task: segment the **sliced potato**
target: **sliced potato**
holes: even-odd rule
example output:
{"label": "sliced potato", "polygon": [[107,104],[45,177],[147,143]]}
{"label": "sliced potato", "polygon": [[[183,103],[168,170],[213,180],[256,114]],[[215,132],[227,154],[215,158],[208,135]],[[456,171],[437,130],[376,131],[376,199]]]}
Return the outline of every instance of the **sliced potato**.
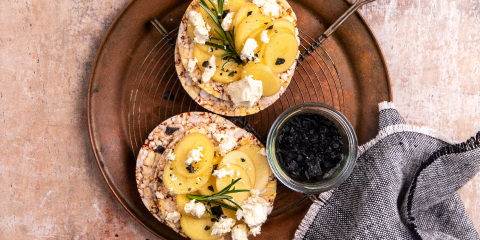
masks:
{"label": "sliced potato", "polygon": [[211,57],[214,54],[208,53],[206,52],[201,49],[199,44],[195,44],[194,49],[193,56],[198,60],[197,65],[201,70],[203,72],[205,68],[201,65],[206,61],[208,62]]}
{"label": "sliced potato", "polygon": [[254,4],[252,3],[246,3],[237,11],[233,22],[233,26],[236,26],[236,29],[240,23],[248,16],[252,14],[259,13],[261,13],[260,9]]}
{"label": "sliced potato", "polygon": [[[223,53],[224,55],[225,51],[224,49],[220,49],[213,47],[210,46],[205,44],[203,45],[199,44],[195,44],[195,47],[197,47],[205,53],[211,56],[212,55],[213,55],[220,57]],[[217,40],[211,40],[211,42],[221,45],[223,45],[223,43],[221,41]],[[212,51],[213,52],[209,52],[210,48]]]}
{"label": "sliced potato", "polygon": [[296,58],[298,51],[298,44],[297,40],[293,34],[287,33],[281,33],[279,32],[272,35],[269,42],[266,46],[264,52],[264,61],[267,66],[271,68],[273,72],[278,73],[284,72],[290,68],[294,62]]}
{"label": "sliced potato", "polygon": [[241,151],[247,154],[255,165],[256,173],[256,182],[254,188],[255,189],[260,190],[264,189],[267,185],[268,184],[269,176],[271,175],[271,171],[270,167],[268,163],[267,157],[262,155],[258,153],[261,149],[261,147],[254,145],[244,145],[237,150]]}
{"label": "sliced potato", "polygon": [[[192,239],[213,240],[215,240],[223,236],[216,235],[212,236],[211,235],[213,223],[210,218],[196,218],[189,216],[182,216],[180,219],[180,224],[182,228],[186,235]],[[205,230],[206,226],[210,226],[208,230]]]}
{"label": "sliced potato", "polygon": [[247,2],[246,0],[228,0],[228,2],[224,7],[225,10],[230,10],[230,12],[238,12],[241,7],[248,3]]}
{"label": "sliced potato", "polygon": [[277,74],[272,71],[269,67],[260,63],[256,63],[250,62],[245,66],[241,77],[243,78],[246,76],[253,75],[253,79],[257,80],[261,80],[263,84],[263,94],[262,96],[266,97],[271,96],[278,92],[281,86],[280,80],[277,76]]}
{"label": "sliced potato", "polygon": [[207,171],[202,175],[196,178],[187,178],[176,174],[172,165],[172,163],[167,163],[164,169],[163,182],[166,188],[171,190],[174,194],[185,194],[194,192],[198,190],[207,183],[211,175],[211,171]]}
{"label": "sliced potato", "polygon": [[[212,177],[209,178],[208,182],[199,189],[199,193],[202,195],[211,195],[217,192],[216,185],[216,178],[212,176]],[[213,188],[213,192],[212,190]]]}
{"label": "sliced potato", "polygon": [[273,21],[266,26],[266,28],[269,28],[271,25],[273,29],[274,28],[283,27],[289,29],[292,34],[295,34],[295,26],[289,21],[285,19],[277,19]]}
{"label": "sliced potato", "polygon": [[[175,174],[187,178],[196,178],[203,174],[207,171],[212,171],[212,165],[214,154],[214,145],[206,135],[199,133],[190,133],[183,137],[179,142],[175,148],[174,152],[175,156],[175,160],[172,161],[172,166],[173,164]],[[188,153],[193,149],[198,149],[196,148],[201,147],[204,149],[200,152],[204,155],[198,163],[192,162],[191,166],[192,165],[194,169],[194,173],[190,173],[185,163],[188,157]]]}
{"label": "sliced potato", "polygon": [[195,28],[193,24],[189,21],[187,23],[187,32],[189,36],[192,40],[192,42],[195,37],[194,32],[194,30]]}
{"label": "sliced potato", "polygon": [[241,74],[241,72],[243,68],[243,66],[236,63],[230,63],[226,65],[225,66],[223,70],[222,67],[227,61],[228,60],[223,60],[219,58],[221,57],[216,57],[216,69],[215,73],[212,77],[213,80],[218,82],[225,83],[231,83],[240,80]]}
{"label": "sliced potato", "polygon": [[[237,189],[246,189],[251,190],[252,188],[251,182],[245,170],[239,166],[234,164],[230,164],[230,166],[222,166],[221,169],[225,169],[227,171],[233,170],[234,173],[233,176],[228,175],[224,177],[216,179],[216,186],[218,191],[223,189],[230,184],[234,180],[241,177],[241,181],[238,182],[233,186]],[[239,193],[227,194],[233,197],[233,201],[240,205],[242,203],[250,196],[250,192],[237,192]],[[222,200],[226,203],[233,206],[233,204],[226,200]]]}
{"label": "sliced potato", "polygon": [[221,167],[228,164],[235,164],[241,167],[245,170],[249,177],[251,182],[251,185],[254,186],[256,181],[255,168],[255,166],[249,156],[243,152],[239,151],[231,151],[226,155],[220,163]]}
{"label": "sliced potato", "polygon": [[260,28],[262,28],[271,22],[271,18],[265,15],[261,14],[256,13],[258,14],[253,14],[247,17],[238,25],[238,30],[236,27],[235,34],[235,43],[237,52],[241,52],[243,48],[244,44],[250,35],[251,33]]}

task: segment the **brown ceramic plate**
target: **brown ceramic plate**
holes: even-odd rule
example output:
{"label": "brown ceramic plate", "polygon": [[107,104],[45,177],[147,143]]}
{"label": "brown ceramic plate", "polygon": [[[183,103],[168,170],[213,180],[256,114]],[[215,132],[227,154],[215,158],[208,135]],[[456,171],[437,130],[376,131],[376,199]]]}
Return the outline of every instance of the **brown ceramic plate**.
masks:
{"label": "brown ceramic plate", "polygon": [[[108,31],[98,52],[91,75],[88,99],[88,121],[92,148],[101,171],[112,191],[130,214],[144,226],[161,238],[178,240],[181,236],[156,220],[144,206],[138,194],[135,179],[136,155],[146,136],[157,124],[174,115],[189,111],[204,111],[185,92],[178,82],[173,60],[174,49],[149,21],[155,17],[175,40],[178,25],[190,0],[132,0],[116,19]],[[378,102],[392,100],[388,71],[380,48],[372,32],[359,14],[354,14],[311,56],[297,67],[293,80],[286,92],[275,104],[255,115],[229,119],[249,130],[254,131],[260,139],[265,139],[270,126],[278,115],[290,106],[303,102],[316,101],[334,106],[347,117],[355,129],[360,145],[377,135],[378,121]],[[273,213],[262,228],[261,239],[291,239],[311,203],[308,198],[279,184]],[[289,0],[297,16],[302,46],[301,51],[349,8],[350,3],[340,0]]]}

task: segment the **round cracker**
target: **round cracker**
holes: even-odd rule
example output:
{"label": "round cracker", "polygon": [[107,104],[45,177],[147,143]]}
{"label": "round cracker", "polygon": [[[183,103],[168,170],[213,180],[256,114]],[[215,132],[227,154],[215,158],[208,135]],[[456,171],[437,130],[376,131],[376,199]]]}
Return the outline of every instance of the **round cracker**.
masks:
{"label": "round cracker", "polygon": [[[213,80],[206,83],[199,83],[192,80],[192,76],[197,79],[201,79],[201,72],[198,66],[190,73],[187,70],[188,60],[193,58],[194,43],[187,33],[187,24],[188,20],[186,16],[189,11],[198,9],[200,0],[194,0],[187,9],[183,17],[179,28],[179,32],[175,49],[175,57],[176,69],[183,87],[192,98],[203,107],[215,113],[227,116],[243,116],[256,113],[266,108],[275,102],[285,91],[290,83],[294,73],[299,54],[298,53],[295,61],[289,69],[282,73],[277,73],[281,83],[280,90],[274,95],[267,97],[261,97],[252,108],[240,107],[235,105],[225,91],[228,84],[217,82]],[[286,0],[276,0],[280,8],[279,18],[287,19],[296,25],[297,20],[296,16],[291,7]],[[298,40],[298,31],[295,34]],[[246,1],[251,3],[251,0]]]}
{"label": "round cracker", "polygon": [[[165,187],[162,180],[163,176],[164,168],[167,162],[165,158],[169,151],[173,151],[178,143],[182,139],[178,138],[171,142],[159,159],[155,173],[153,185],[154,192],[156,196],[163,196],[163,199],[157,198],[157,206],[159,210],[157,214],[161,219],[165,219],[168,213],[172,213],[175,211],[180,212],[176,203],[176,199],[175,194]],[[243,129],[227,123],[213,123],[199,126],[187,130],[184,135],[194,132],[202,133],[211,139],[216,148],[219,144],[213,136],[214,133],[222,133],[236,138],[237,146],[232,151],[237,149],[244,145],[252,144],[257,146],[264,147],[256,137],[252,134]],[[276,179],[272,171],[270,171],[269,181],[265,189],[260,190],[260,196],[270,204],[270,209],[273,209],[273,204],[276,193]],[[168,221],[164,221],[166,224],[179,233],[183,233],[179,222],[175,223]]]}
{"label": "round cracker", "polygon": [[215,114],[200,112],[189,112],[174,116],[166,120],[157,126],[148,136],[138,155],[136,165],[136,175],[137,189],[144,204],[149,211],[161,222],[165,222],[163,215],[159,215],[159,209],[156,202],[157,198],[153,190],[154,186],[153,184],[155,171],[159,162],[162,153],[157,152],[156,150],[160,145],[166,149],[172,142],[176,142],[184,136],[185,132],[195,127],[207,124],[214,123],[229,125],[234,126],[234,124],[222,117]]}

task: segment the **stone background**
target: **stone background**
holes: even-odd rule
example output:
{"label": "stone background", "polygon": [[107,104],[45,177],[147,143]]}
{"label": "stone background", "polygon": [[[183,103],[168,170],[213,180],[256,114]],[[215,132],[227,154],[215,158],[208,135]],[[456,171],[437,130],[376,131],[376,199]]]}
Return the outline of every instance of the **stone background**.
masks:
{"label": "stone background", "polygon": [[[2,0],[0,4],[0,200],[0,235],[2,239],[37,239],[41,238],[66,239],[92,239],[115,238],[116,233],[121,239],[156,239],[127,213],[115,198],[104,181],[94,159],[89,140],[86,116],[87,89],[90,71],[97,50],[110,24],[128,2],[127,0],[30,0],[24,1]],[[390,71],[395,102],[397,107],[408,123],[430,127],[446,134],[454,141],[464,141],[480,129],[480,55],[480,0],[440,0],[420,1],[378,0],[360,10],[380,42]],[[459,191],[464,203],[478,230],[480,230],[480,174]]]}

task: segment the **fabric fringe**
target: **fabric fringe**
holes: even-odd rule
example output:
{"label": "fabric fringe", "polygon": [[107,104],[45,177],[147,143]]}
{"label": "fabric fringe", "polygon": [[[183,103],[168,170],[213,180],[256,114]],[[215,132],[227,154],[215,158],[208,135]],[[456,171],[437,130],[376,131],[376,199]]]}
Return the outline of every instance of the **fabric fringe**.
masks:
{"label": "fabric fringe", "polygon": [[407,218],[409,222],[408,226],[412,232],[416,235],[415,238],[418,239],[422,239],[417,230],[416,224],[412,222],[416,219],[412,216],[411,209],[412,211],[413,198],[415,191],[418,178],[422,171],[432,164],[435,160],[443,156],[451,154],[456,154],[463,153],[480,148],[480,130],[475,137],[472,137],[465,142],[446,146],[440,149],[435,152],[421,165],[414,178],[407,197]]}
{"label": "fabric fringe", "polygon": [[333,194],[334,189],[326,192],[319,194],[318,198],[321,200],[314,203],[310,208],[299,226],[299,227],[295,233],[294,238],[294,240],[298,240],[303,239],[306,233],[309,229],[313,221],[315,220],[316,216],[323,206],[325,206],[328,200]]}
{"label": "fabric fringe", "polygon": [[[385,127],[381,130],[375,138],[361,146],[358,147],[358,153],[357,158],[359,157],[369,149],[383,139],[390,135],[402,132],[414,132],[427,135],[439,139],[448,143],[451,143],[450,139],[443,134],[432,129],[425,127],[421,127],[405,124],[400,124],[398,125],[393,125]],[[382,103],[387,103],[386,101]]]}
{"label": "fabric fringe", "polygon": [[392,102],[385,101],[380,103],[379,104],[379,111],[380,111],[388,109],[396,109],[395,104]]}

